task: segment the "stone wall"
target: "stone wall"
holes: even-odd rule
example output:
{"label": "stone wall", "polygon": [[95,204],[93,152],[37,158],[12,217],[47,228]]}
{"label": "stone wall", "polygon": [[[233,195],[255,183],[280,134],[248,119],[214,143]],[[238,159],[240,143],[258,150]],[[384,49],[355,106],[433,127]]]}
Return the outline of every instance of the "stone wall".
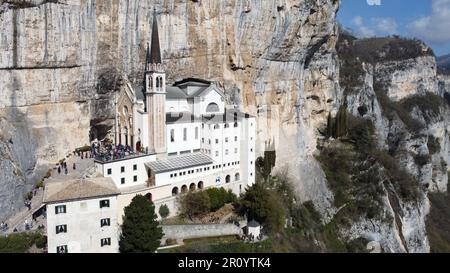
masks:
{"label": "stone wall", "polygon": [[163,225],[162,227],[164,235],[162,240],[171,239],[175,239],[179,240],[209,237],[216,237],[234,235],[243,235],[243,230],[239,226],[232,224],[211,224],[209,225]]}

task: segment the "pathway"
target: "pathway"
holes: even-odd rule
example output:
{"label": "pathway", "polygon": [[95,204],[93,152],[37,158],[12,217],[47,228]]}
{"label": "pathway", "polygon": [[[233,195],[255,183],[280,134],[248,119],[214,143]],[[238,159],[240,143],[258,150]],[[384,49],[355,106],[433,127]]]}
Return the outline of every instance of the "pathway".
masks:
{"label": "pathway", "polygon": [[[95,175],[95,170],[94,159],[90,158],[81,159],[79,156],[73,156],[66,158],[68,172],[67,176],[62,169],[61,174],[58,174],[56,164],[52,171],[52,175],[43,182],[45,184],[68,179],[75,179],[85,177],[91,177]],[[46,222],[43,217],[39,217],[36,221],[32,223],[32,215],[43,206],[43,201],[44,189],[38,189],[35,196],[34,195],[31,201],[31,208],[30,210],[25,206],[17,213],[5,221],[8,225],[8,229],[5,234],[13,233],[15,227],[20,232],[25,231],[25,220],[33,224],[31,230],[37,229],[39,225],[43,224],[45,226]],[[76,163],[76,170],[73,170],[73,163]]]}

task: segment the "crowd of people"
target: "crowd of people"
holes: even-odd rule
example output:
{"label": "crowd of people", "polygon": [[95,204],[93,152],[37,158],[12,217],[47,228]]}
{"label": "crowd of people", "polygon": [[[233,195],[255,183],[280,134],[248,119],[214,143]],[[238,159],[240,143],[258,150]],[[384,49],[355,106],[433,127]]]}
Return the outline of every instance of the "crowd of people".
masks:
{"label": "crowd of people", "polygon": [[126,145],[118,144],[120,145],[115,145],[111,143],[107,142],[94,142],[91,146],[91,154],[92,152],[94,158],[98,160],[104,161],[108,161],[120,159],[124,158],[130,155],[134,155],[138,153],[131,147]]}

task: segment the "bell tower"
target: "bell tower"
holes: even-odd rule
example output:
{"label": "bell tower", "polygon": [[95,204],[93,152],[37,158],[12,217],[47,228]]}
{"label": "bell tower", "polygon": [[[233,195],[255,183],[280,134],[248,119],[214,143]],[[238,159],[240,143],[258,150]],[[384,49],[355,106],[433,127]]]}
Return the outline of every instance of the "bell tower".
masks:
{"label": "bell tower", "polygon": [[158,27],[156,15],[156,10],[154,10],[151,42],[151,46],[147,48],[147,53],[145,73],[146,108],[148,115],[148,122],[149,152],[165,156],[167,151],[166,144],[166,113],[165,109],[166,97],[166,74],[162,62],[159,39]]}

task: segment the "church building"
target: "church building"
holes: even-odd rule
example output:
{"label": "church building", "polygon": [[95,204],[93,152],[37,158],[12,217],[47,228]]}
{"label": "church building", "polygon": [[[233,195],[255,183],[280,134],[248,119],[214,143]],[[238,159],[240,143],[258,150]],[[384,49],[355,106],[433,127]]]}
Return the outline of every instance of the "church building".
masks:
{"label": "church building", "polygon": [[[129,84],[121,91],[116,101],[116,116],[114,132],[115,145],[129,147],[132,151],[120,157],[113,156],[95,159],[95,169],[101,179],[107,179],[118,189],[114,196],[114,205],[118,215],[107,219],[114,219],[116,226],[121,224],[124,209],[137,194],[145,196],[156,205],[156,213],[162,204],[166,204],[170,211],[170,217],[177,214],[177,197],[184,193],[214,187],[221,187],[232,190],[237,195],[244,192],[246,187],[255,183],[255,160],[256,118],[241,112],[231,105],[227,105],[223,90],[213,82],[201,79],[190,78],[167,85],[165,69],[162,60],[159,40],[157,19],[154,14],[151,42],[148,46],[143,84],[134,86]],[[69,252],[74,249],[84,252],[104,246],[104,241],[92,242],[95,246],[89,247],[89,243],[81,243],[87,247],[80,250],[80,246],[69,247],[58,240],[58,246]],[[65,200],[48,198],[57,202],[52,202],[52,206],[65,206]],[[56,219],[51,219],[47,222],[56,225],[64,225]],[[100,203],[104,197],[89,196]],[[117,245],[117,238],[111,238],[112,245]],[[100,233],[97,238],[103,238]],[[49,236],[48,241],[54,240]]]}

